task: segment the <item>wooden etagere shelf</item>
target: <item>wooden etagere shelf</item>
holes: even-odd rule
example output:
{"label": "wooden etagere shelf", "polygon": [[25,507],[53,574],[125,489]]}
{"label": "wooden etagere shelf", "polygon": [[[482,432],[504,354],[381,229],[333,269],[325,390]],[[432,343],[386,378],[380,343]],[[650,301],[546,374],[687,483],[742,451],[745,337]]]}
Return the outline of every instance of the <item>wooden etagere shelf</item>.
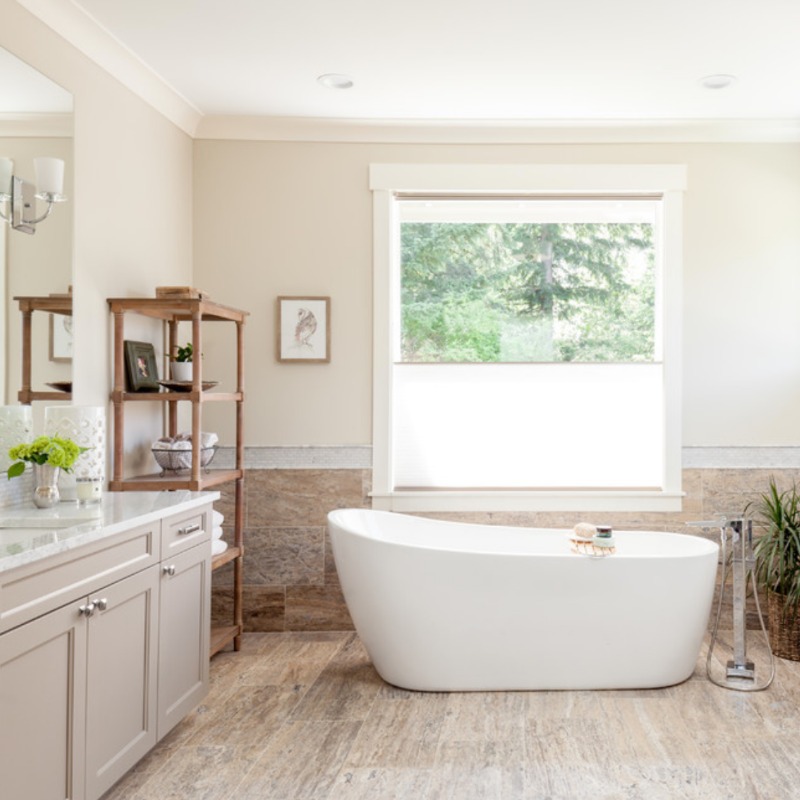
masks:
{"label": "wooden etagere shelf", "polygon": [[29,404],[35,401],[70,401],[73,393],[53,390],[33,390],[32,385],[32,320],[33,312],[38,311],[72,317],[72,298],[71,294],[45,296],[20,296],[14,297],[18,304],[22,317],[22,364],[21,387],[18,393],[18,401],[22,404]]}
{"label": "wooden etagere shelf", "polygon": [[[240,650],[243,627],[244,481],[243,407],[244,394],[243,328],[248,312],[221,305],[206,298],[110,298],[108,303],[114,318],[113,350],[114,368],[114,384],[111,396],[114,410],[113,459],[113,476],[108,487],[113,491],[203,490],[235,482],[234,541],[226,551],[212,559],[212,571],[232,562],[234,567],[233,604],[233,625],[211,629],[210,652],[212,656],[232,642],[235,650]],[[202,353],[202,330],[204,322],[228,322],[236,325],[236,391],[203,391],[202,359],[194,360],[193,385],[190,391],[129,392],[126,388],[124,348],[124,319],[129,312],[162,320],[165,329],[168,352],[172,353],[178,344],[178,324],[183,322],[192,324],[191,342],[195,353]],[[209,469],[200,465],[200,448],[193,448],[191,468],[163,476],[159,473],[130,477],[123,476],[125,426],[125,405],[130,402],[161,403],[166,417],[168,435],[177,435],[178,402],[192,403],[192,441],[200,442],[203,406],[207,403],[229,402],[235,404],[236,424],[235,465],[233,469]]]}

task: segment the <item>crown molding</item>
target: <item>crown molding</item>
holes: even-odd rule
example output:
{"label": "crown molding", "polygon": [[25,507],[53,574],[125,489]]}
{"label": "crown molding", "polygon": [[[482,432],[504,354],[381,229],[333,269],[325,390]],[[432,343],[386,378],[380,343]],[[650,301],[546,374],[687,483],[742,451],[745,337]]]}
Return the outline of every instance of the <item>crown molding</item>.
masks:
{"label": "crown molding", "polygon": [[69,138],[73,137],[73,115],[69,113],[0,113],[0,138],[18,137]]}
{"label": "crown molding", "polygon": [[197,139],[316,142],[466,144],[622,144],[645,143],[800,143],[800,120],[790,119],[756,120],[522,120],[492,121],[462,120],[435,121],[425,120],[376,120],[238,116],[204,116],[194,132]]}
{"label": "crown molding", "polygon": [[202,116],[199,110],[177,92],[154,71],[87,13],[73,3],[62,0],[15,0],[24,8],[187,134],[193,136],[198,123]]}

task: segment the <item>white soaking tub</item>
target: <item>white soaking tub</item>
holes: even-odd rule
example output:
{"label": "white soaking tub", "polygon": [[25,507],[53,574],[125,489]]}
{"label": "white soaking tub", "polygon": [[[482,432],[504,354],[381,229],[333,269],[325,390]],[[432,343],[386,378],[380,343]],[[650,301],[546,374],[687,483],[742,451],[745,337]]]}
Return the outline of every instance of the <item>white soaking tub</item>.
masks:
{"label": "white soaking tub", "polygon": [[615,532],[616,554],[598,559],[570,552],[567,531],[455,523],[364,509],[338,509],[327,516],[333,551],[345,599],[358,632],[379,674],[387,682],[407,689],[432,691],[654,688],[686,681],[694,670],[708,620],[714,589],[719,547],[714,543],[696,536],[648,531]]}

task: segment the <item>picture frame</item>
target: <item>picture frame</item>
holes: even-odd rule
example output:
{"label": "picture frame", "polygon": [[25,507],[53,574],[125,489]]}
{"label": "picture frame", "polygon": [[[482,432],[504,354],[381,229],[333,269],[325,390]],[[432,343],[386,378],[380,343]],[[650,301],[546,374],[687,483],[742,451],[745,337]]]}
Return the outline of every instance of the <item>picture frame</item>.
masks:
{"label": "picture frame", "polygon": [[128,391],[135,392],[148,392],[159,391],[157,364],[154,347],[151,343],[126,340],[124,346],[125,365]]}
{"label": "picture frame", "polygon": [[277,301],[277,360],[283,363],[329,363],[331,359],[331,344],[330,340],[331,320],[331,297],[321,296],[278,296]]}
{"label": "picture frame", "polygon": [[53,362],[71,362],[73,349],[72,321],[72,315],[58,314],[51,313],[49,316],[49,360]]}

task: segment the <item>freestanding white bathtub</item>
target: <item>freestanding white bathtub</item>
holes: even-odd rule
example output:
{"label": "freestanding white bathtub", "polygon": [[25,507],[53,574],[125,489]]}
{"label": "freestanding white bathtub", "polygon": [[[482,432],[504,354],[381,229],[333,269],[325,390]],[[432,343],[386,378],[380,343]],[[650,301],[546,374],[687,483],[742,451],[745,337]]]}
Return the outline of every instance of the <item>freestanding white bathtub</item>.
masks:
{"label": "freestanding white bathtub", "polygon": [[345,599],[357,630],[381,678],[406,689],[435,691],[653,688],[677,684],[693,674],[710,613],[719,549],[715,543],[689,535],[654,532],[615,532],[616,554],[597,559],[570,552],[567,531],[453,523],[363,509],[340,509],[327,515],[333,551]]}

